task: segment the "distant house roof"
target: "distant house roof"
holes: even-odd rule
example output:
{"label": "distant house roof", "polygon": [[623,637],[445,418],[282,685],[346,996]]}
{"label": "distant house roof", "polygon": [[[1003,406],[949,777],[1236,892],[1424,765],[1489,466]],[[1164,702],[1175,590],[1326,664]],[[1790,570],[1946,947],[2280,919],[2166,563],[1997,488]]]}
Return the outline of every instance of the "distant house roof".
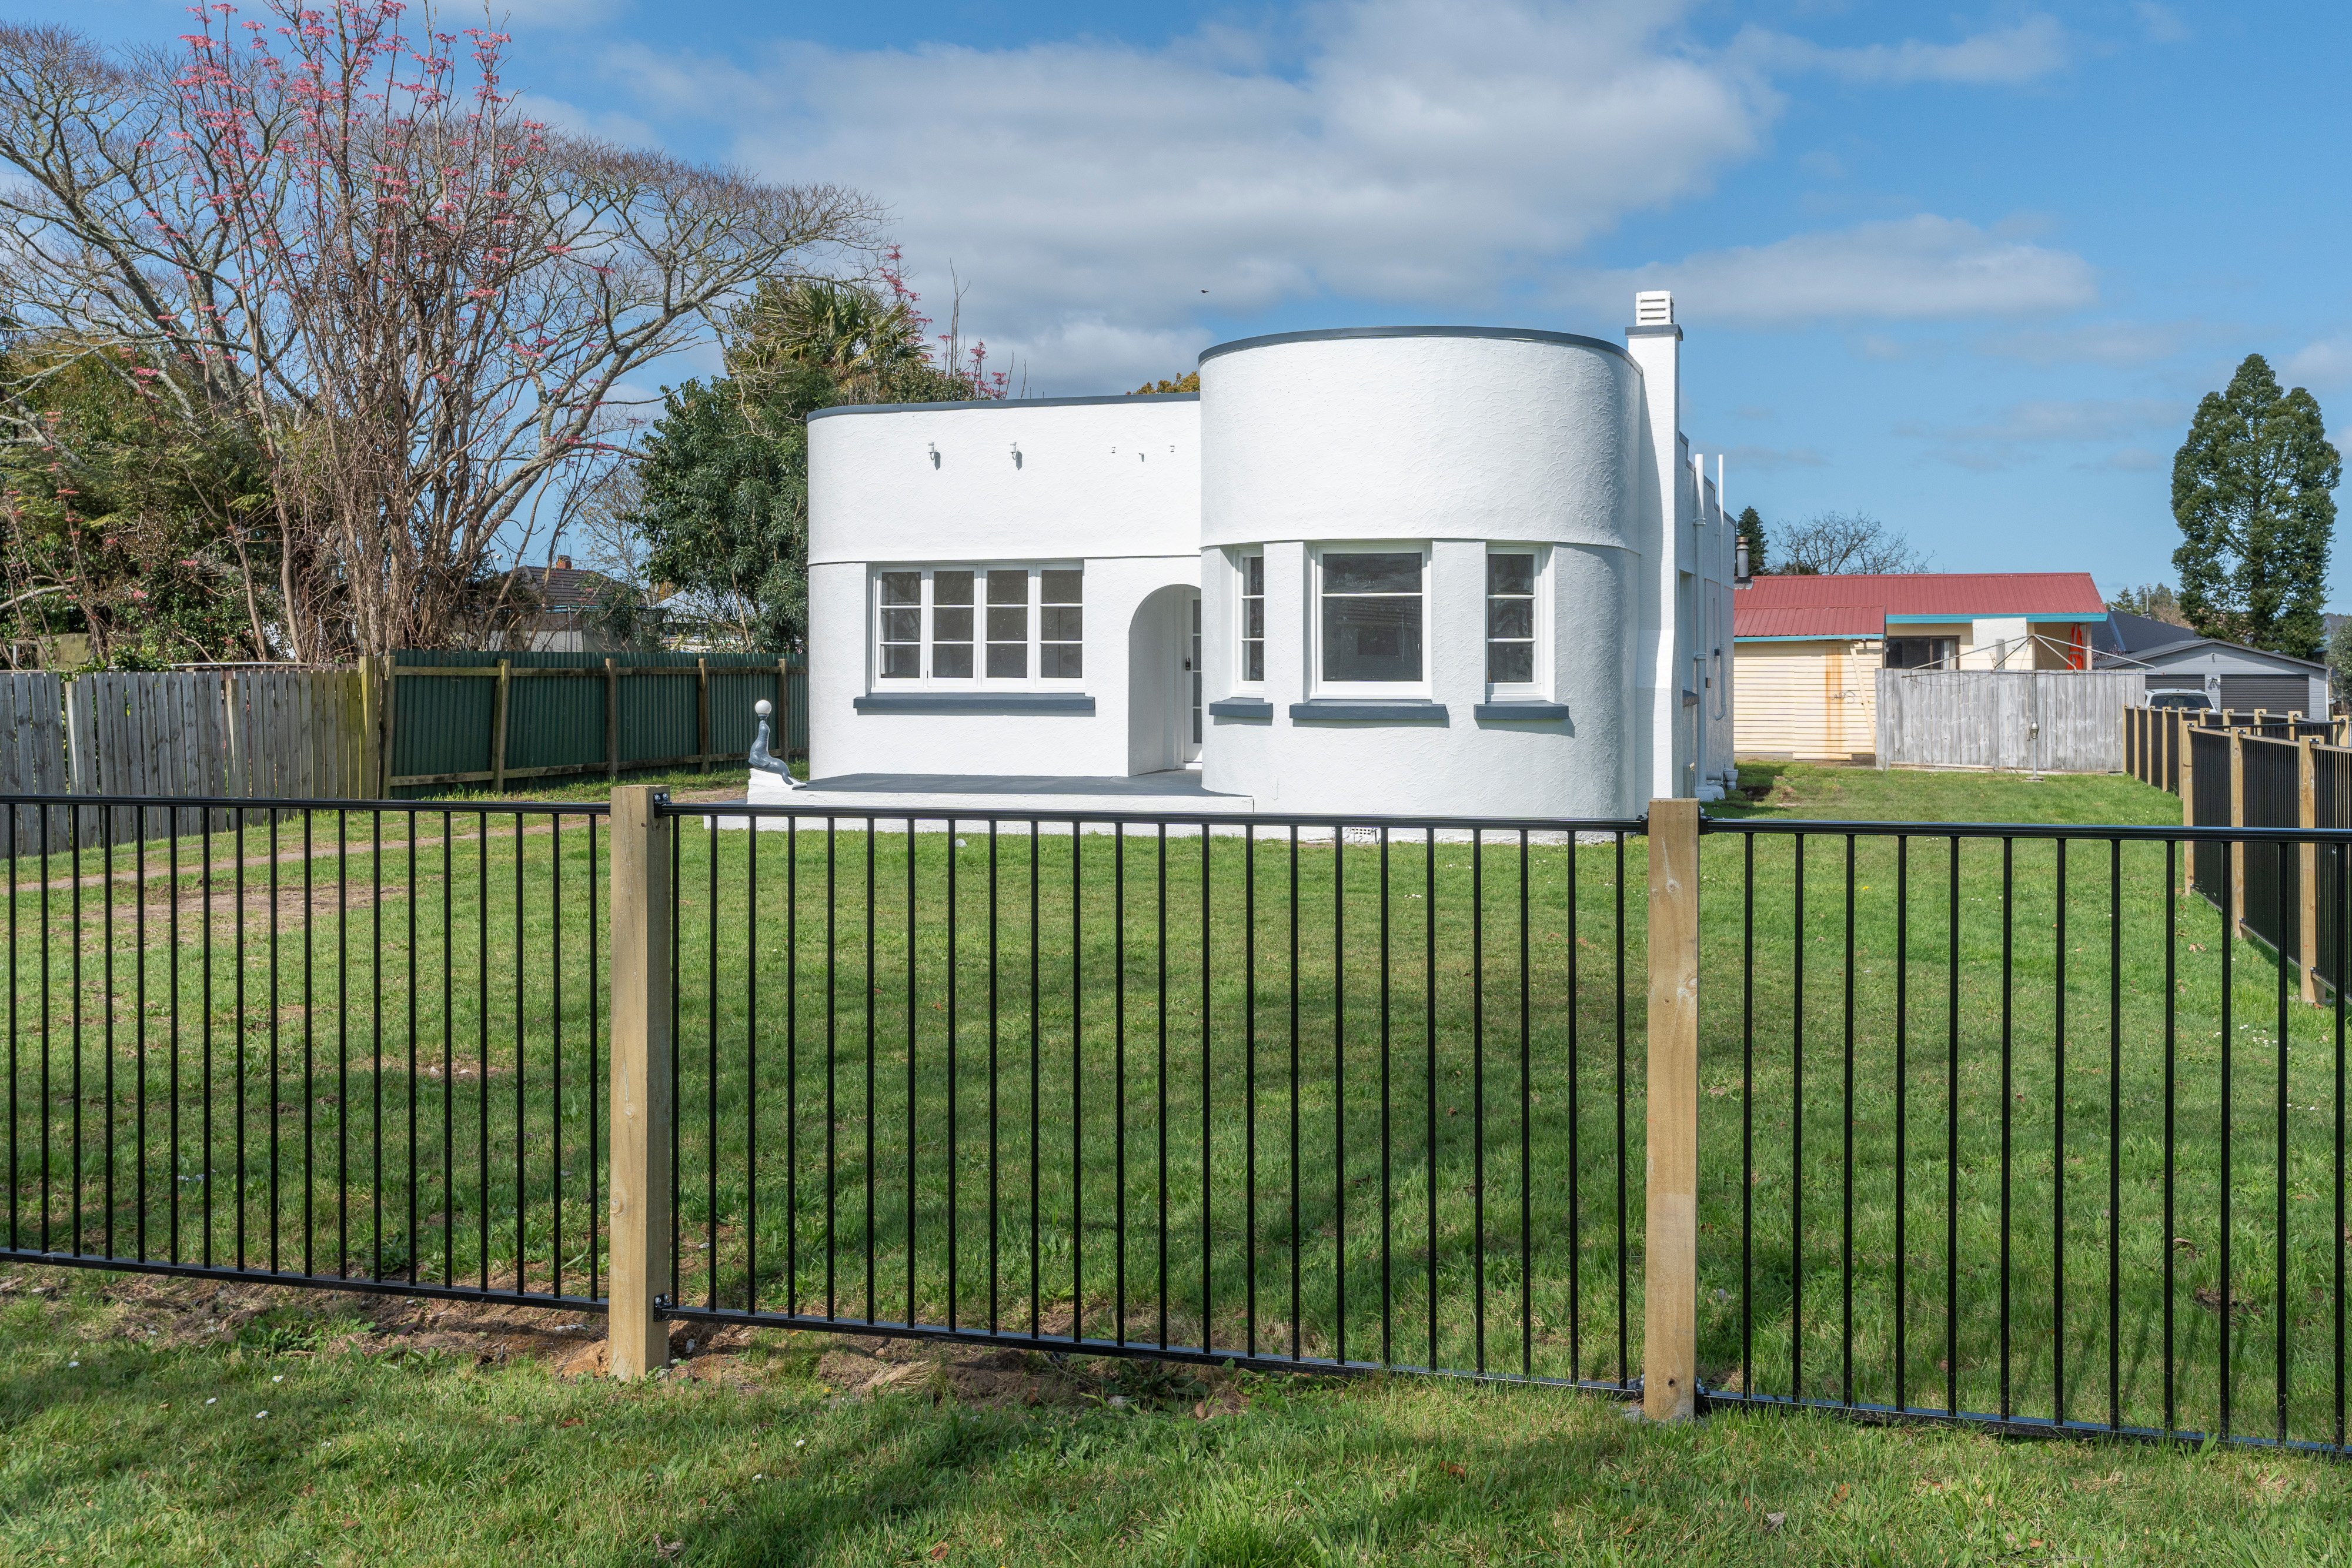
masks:
{"label": "distant house roof", "polygon": [[[1920,573],[1916,574],[1759,575],[1734,593],[1735,637],[1881,635],[1887,618],[2059,617],[2103,620],[2106,614],[2104,600],[2087,573]],[[1878,618],[1865,624],[1858,617],[1866,610],[1875,611]],[[1792,615],[1827,619],[1787,619]]]}
{"label": "distant house roof", "polygon": [[1883,632],[1886,610],[1884,604],[1827,604],[1806,606],[1770,606],[1750,609],[1742,601],[1743,596],[1735,596],[1735,636],[1741,638],[1820,638],[1879,637]]}
{"label": "distant house roof", "polygon": [[512,576],[533,595],[543,611],[555,613],[575,612],[594,607],[608,580],[602,573],[572,568],[570,557],[558,557],[555,565],[543,567],[520,566]]}
{"label": "distant house roof", "polygon": [[2109,612],[2106,627],[2094,635],[2093,647],[2102,653],[2136,653],[2159,647],[2171,645],[2193,635],[2189,629],[2179,624],[2121,612]]}
{"label": "distant house roof", "polygon": [[2190,635],[2161,645],[2136,648],[2123,654],[2103,654],[2095,661],[2099,667],[2127,668],[2178,665],[2202,653],[2215,665],[2231,664],[2261,668],[2291,666],[2323,674],[2327,668],[2323,663],[2213,639]]}

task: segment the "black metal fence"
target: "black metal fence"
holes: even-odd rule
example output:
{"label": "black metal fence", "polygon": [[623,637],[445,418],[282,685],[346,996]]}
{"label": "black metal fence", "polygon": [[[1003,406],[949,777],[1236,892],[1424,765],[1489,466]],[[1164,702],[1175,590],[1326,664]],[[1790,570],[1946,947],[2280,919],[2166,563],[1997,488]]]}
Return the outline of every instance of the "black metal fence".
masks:
{"label": "black metal fence", "polygon": [[1643,899],[1628,895],[1630,822],[1352,821],[962,813],[950,821],[682,804],[676,859],[677,982],[674,1317],[892,1332],[1095,1353],[1325,1368],[1424,1370],[1625,1389],[1640,1369],[1641,1089],[1626,1076],[1642,1025]]}
{"label": "black metal fence", "polygon": [[[669,806],[671,990],[663,1062],[676,1089],[659,1201],[670,1316],[1319,1369],[1393,1368],[1626,1391],[1644,1366],[1646,1011],[1633,990],[1652,977],[1644,823],[961,814],[950,822],[789,808]],[[1705,1394],[1716,1403],[1796,1405],[2025,1429],[2215,1436],[2347,1451],[2345,1004],[2295,1000],[2292,957],[2237,941],[2218,913],[2184,894],[2189,861],[2230,888],[2264,850],[2275,863],[2309,858],[2336,973],[2346,957],[2352,830],[1708,821],[1698,842],[1696,1336]],[[615,1166],[604,1103],[616,996],[603,882],[614,862],[604,807],[100,800],[190,820],[9,862],[7,1157],[12,1178],[1,1257],[597,1310],[618,1257],[602,1226]],[[2288,912],[2301,881],[2247,874],[2248,900]],[[0,810],[37,816],[94,803],[0,800]]]}
{"label": "black metal fence", "polygon": [[2229,882],[2242,850],[2311,843],[2338,888],[2352,834],[2161,829],[1709,821],[1705,999],[1701,1286],[1726,1293],[1700,1327],[1717,1401],[1810,1406],[2042,1431],[2238,1437],[2346,1452],[2346,1074],[2344,1004],[2309,1008],[2293,999],[2294,968],[2233,941],[2227,916],[2180,898],[2184,838]]}
{"label": "black metal fence", "polygon": [[19,841],[68,845],[8,860],[5,1257],[25,1260],[414,1294],[592,1306],[600,1294],[601,804],[449,810],[406,802],[0,799]]}

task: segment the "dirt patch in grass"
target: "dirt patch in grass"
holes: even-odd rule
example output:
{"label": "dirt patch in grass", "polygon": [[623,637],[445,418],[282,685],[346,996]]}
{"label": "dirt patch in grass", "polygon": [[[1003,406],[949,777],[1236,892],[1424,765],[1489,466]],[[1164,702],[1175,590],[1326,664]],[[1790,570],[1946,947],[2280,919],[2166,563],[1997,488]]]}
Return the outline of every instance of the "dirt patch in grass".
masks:
{"label": "dirt patch in grass", "polygon": [[[201,1347],[257,1355],[353,1354],[478,1366],[537,1362],[562,1377],[603,1377],[610,1365],[603,1315],[574,1311],[156,1276],[119,1276],[97,1283],[77,1270],[25,1267],[0,1274],[0,1298],[49,1301],[52,1322],[80,1319],[73,1333],[161,1347]],[[680,1322],[669,1327],[670,1365],[656,1375],[745,1392],[782,1377],[813,1377],[837,1404],[899,1394],[992,1408],[1108,1406],[1160,1409],[1208,1421],[1248,1407],[1241,1379],[1219,1367],[1064,1354],[1042,1350]]]}

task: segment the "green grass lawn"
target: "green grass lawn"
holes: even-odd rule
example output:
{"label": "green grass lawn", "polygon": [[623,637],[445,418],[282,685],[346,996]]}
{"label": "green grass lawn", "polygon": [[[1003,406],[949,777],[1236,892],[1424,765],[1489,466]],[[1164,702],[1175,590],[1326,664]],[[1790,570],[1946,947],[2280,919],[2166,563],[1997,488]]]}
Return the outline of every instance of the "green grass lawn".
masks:
{"label": "green grass lawn", "polygon": [[238,1288],[230,1308],[212,1287],[19,1269],[0,1296],[0,1559],[12,1563],[648,1564],[1107,1564],[1548,1563],[2337,1563],[2352,1554],[2352,1471],[2255,1451],[2024,1442],[1788,1414],[1719,1415],[1679,1429],[1626,1422],[1612,1400],[1553,1390],[1399,1379],[1213,1376],[1217,1388],[1096,1363],[1015,1367],[990,1398],[959,1398],[951,1365],[878,1396],[845,1396],[841,1368],[857,1360],[816,1335],[774,1333],[636,1387],[558,1376],[546,1358],[498,1353],[517,1335],[434,1333],[426,1308],[367,1317],[352,1299]]}
{"label": "green grass lawn", "polygon": [[[1204,904],[1200,840],[1156,840],[999,837],[918,835],[716,833],[680,831],[680,1292],[688,1301],[1025,1328],[1227,1346],[1606,1380],[1639,1367],[1643,844],[1550,847],[1423,845],[1301,846],[1212,841]],[[2286,1327],[2292,1436],[2332,1437],[2336,1092],[2333,1012],[2290,1004],[2280,1099],[2277,968],[2166,877],[2163,845],[2072,848],[2062,902],[2050,843],[1961,845],[1956,998],[1948,843],[1809,835],[1801,920],[1792,840],[1774,833],[1749,843],[1729,832],[1705,841],[1701,1363],[1716,1385],[1831,1400],[1906,1403],[2104,1420],[2145,1426],[2163,1420],[2168,1259],[2177,1424],[2217,1424],[2225,1328],[2238,1432],[2272,1428],[2278,1332]],[[587,1139],[603,1088],[590,1049],[592,882],[584,827],[516,834],[464,804],[419,819],[413,865],[404,817],[274,859],[251,828],[243,864],[163,865],[14,891],[14,1226],[148,1249],[278,1266],[585,1289],[594,1261]],[[1944,1434],[1863,1432],[1783,1415],[1716,1418],[1702,1435],[1628,1437],[1601,1401],[1400,1382],[1261,1388],[1237,1471],[1171,1484],[1166,1457],[1221,1428],[1112,1412],[971,1416],[1011,1456],[1052,1442],[1046,1472],[1192,1521],[1147,1528],[1123,1513],[1087,1540],[1185,1561],[1302,1561],[1548,1540],[1558,1556],[1608,1507],[1614,1529],[1688,1528],[1729,1554],[1795,1552],[1745,1511],[1764,1458],[1795,1492],[1888,1474],[2026,1478],[2116,1464],[2151,1487],[2148,1529],[2202,1530],[2172,1511],[2191,1488],[2258,1460],[2164,1458],[2137,1449],[2011,1449]],[[2178,822],[2178,800],[2131,781],[1774,767],[1746,770],[1769,796],[1721,812],[1773,820]],[[2056,1525],[1969,1536],[1943,1518],[1960,1488],[1822,1511],[1921,1560],[2056,1550]],[[1440,1433],[1484,1431],[1481,1463],[1555,1500],[1496,1523],[1464,1486],[1391,1474]],[[859,1474],[963,1427],[931,1407],[823,1413],[856,1427]],[[1361,1435],[1366,1473],[1261,1509],[1255,1480]],[[1047,1549],[1031,1505],[972,1479],[957,1490],[1015,1562]],[[2113,1521],[2139,1480],[2082,1500],[2047,1490],[2049,1518]],[[1581,1489],[1601,1458],[1652,1465],[1622,1508]],[[2173,1224],[2163,1223],[2166,976],[2171,976]],[[650,1420],[678,1392],[596,1396]],[[876,1543],[829,1536],[803,1556],[854,1561]],[[2067,1550],[2143,1555],[2114,1528]],[[583,1397],[517,1370],[534,1398]],[[2004,1184],[2009,1357],[2001,1362]],[[1868,1556],[1816,1534],[1811,1556]],[[372,1404],[382,1369],[348,1365]],[[1252,1547],[1256,1515],[1287,1522]]]}

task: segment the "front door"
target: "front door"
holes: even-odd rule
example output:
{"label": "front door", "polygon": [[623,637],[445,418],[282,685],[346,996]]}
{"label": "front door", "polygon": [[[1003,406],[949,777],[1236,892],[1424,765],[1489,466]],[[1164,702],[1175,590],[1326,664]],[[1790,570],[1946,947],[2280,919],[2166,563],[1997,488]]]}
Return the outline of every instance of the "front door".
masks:
{"label": "front door", "polygon": [[1202,600],[1198,592],[1189,595],[1179,640],[1178,700],[1174,706],[1178,727],[1175,752],[1180,767],[1198,760],[1201,751],[1203,719],[1202,704]]}

